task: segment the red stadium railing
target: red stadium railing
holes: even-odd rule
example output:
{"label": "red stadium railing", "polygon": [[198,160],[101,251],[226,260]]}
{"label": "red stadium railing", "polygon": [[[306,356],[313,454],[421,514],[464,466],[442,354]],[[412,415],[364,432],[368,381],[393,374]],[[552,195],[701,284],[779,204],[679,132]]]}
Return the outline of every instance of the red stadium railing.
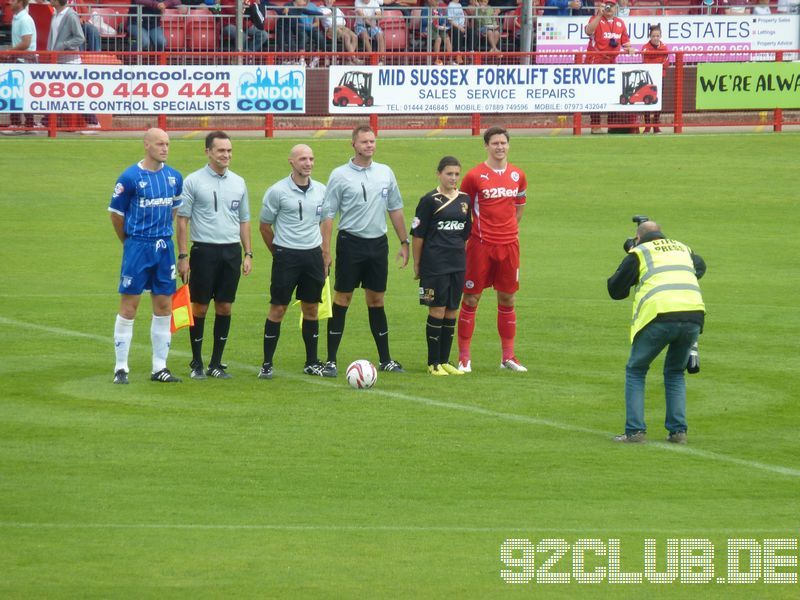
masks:
{"label": "red stadium railing", "polygon": [[[100,115],[100,131],[138,131],[155,125],[168,130],[208,130],[220,128],[233,131],[261,131],[269,138],[279,131],[346,130],[368,118],[375,130],[466,129],[477,135],[486,122],[522,129],[552,129],[571,130],[575,136],[587,131],[592,125],[589,114],[578,112],[531,113],[397,114],[340,115],[331,113],[328,98],[330,66],[346,63],[358,54],[326,52],[239,53],[233,52],[170,52],[150,53],[128,52],[66,53],[37,52],[39,64],[55,63],[79,56],[84,64],[167,65],[197,64],[212,65],[272,65],[288,63],[306,63],[306,101],[305,114],[264,114]],[[750,126],[780,132],[785,126],[800,126],[800,106],[784,109],[698,111],[695,104],[697,59],[695,54],[675,52],[673,63],[664,72],[660,128],[679,133],[689,128]],[[506,52],[470,52],[436,53],[387,51],[383,54],[373,53],[367,57],[367,64],[429,65],[460,60],[463,65],[491,65],[549,63],[583,63],[587,53],[561,54]],[[39,122],[32,128],[23,123],[10,126],[8,113],[0,114],[0,124],[6,132],[45,129],[52,138],[61,132],[86,131],[87,127],[80,115],[37,115]],[[789,52],[715,51],[704,51],[706,61],[744,60],[768,62],[795,61],[800,49]],[[632,130],[643,126],[644,107],[641,112],[609,113],[608,122],[601,124],[610,131]],[[19,55],[0,51],[0,62],[7,63],[19,59]]]}

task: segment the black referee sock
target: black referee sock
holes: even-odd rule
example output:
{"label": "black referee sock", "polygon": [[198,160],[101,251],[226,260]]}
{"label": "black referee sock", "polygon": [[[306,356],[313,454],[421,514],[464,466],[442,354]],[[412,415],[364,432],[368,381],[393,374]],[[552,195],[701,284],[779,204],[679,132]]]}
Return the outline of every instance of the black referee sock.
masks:
{"label": "black referee sock", "polygon": [[456,323],[456,318],[444,318],[442,321],[442,328],[440,342],[440,348],[439,363],[442,364],[448,363],[455,331]]}
{"label": "black referee sock", "polygon": [[426,337],[428,352],[428,365],[435,365],[440,363],[441,345],[441,339],[443,332],[443,319],[433,317],[429,315],[426,324]]}
{"label": "black referee sock", "polygon": [[192,363],[203,367],[202,354],[202,346],[204,331],[205,317],[193,316],[194,324],[189,328],[190,338],[190,342],[192,354]]}
{"label": "black referee sock", "polygon": [[309,320],[303,319],[302,324],[302,338],[305,346],[306,354],[306,365],[312,364],[318,362],[318,344],[319,324],[318,320]]}
{"label": "black referee sock", "polygon": [[231,319],[231,315],[216,315],[214,325],[214,340],[212,354],[209,367],[212,368],[221,366],[222,361],[222,357],[230,330]]}
{"label": "black referee sock", "polygon": [[370,328],[376,344],[379,356],[379,362],[384,363],[391,359],[389,350],[388,329],[388,325],[384,307],[369,307],[368,312]]}
{"label": "black referee sock", "polygon": [[280,334],[281,323],[272,321],[268,319],[265,321],[264,334],[264,340],[263,344],[264,360],[265,363],[272,363]]}
{"label": "black referee sock", "polygon": [[348,307],[332,303],[332,316],[328,319],[327,332],[327,360],[335,363],[339,346],[341,342],[345,324],[345,320]]}

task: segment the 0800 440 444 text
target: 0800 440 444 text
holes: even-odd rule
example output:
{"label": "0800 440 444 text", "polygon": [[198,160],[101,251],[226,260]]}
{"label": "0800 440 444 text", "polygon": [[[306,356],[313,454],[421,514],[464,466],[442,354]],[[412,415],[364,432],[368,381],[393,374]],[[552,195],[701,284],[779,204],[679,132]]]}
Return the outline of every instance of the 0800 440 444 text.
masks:
{"label": "0800 440 444 text", "polygon": [[[582,538],[571,542],[564,539],[547,538],[534,542],[528,539],[507,539],[500,545],[501,578],[509,584],[541,583],[558,584],[579,583],[642,584],[704,584],[708,583],[729,584],[798,584],[798,540],[794,538],[763,539],[733,538],[726,540],[723,548],[717,548],[711,540],[702,538],[669,538],[665,540],[645,539],[642,550],[643,566],[642,571],[623,571],[619,539]],[[630,551],[625,551],[631,567],[637,562]]]}

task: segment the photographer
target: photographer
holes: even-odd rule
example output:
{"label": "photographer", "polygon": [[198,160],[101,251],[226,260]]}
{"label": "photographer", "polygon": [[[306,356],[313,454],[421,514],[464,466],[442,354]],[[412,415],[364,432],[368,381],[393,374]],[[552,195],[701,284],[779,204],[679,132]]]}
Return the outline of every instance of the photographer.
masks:
{"label": "photographer", "polygon": [[[584,30],[589,39],[587,47],[586,64],[614,64],[621,49],[624,49],[627,54],[633,54],[628,32],[624,21],[616,16],[617,12],[617,0],[607,0],[603,2],[596,2],[594,15],[585,26]],[[599,113],[591,113],[591,133],[596,134],[601,132],[600,126],[601,120]]]}
{"label": "photographer", "polygon": [[607,283],[609,294],[615,300],[627,299],[631,287],[636,286],[631,324],[631,351],[626,367],[625,397],[626,401],[626,418],[625,433],[614,438],[617,442],[640,443],[645,441],[644,403],[645,379],[650,365],[663,349],[668,346],[664,367],[664,381],[666,400],[665,428],[669,431],[668,442],[686,444],[685,391],[684,369],[687,364],[691,346],[696,342],[704,324],[705,309],[698,282],[707,269],[703,259],[681,242],[665,238],[657,223],[645,220],[639,224],[632,248]]}

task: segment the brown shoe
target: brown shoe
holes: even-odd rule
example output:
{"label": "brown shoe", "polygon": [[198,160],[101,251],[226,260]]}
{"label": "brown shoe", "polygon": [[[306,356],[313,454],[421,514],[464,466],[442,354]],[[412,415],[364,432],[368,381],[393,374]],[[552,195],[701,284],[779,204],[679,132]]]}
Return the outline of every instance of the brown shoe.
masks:
{"label": "brown shoe", "polygon": [[671,443],[684,445],[687,443],[687,439],[686,432],[672,432],[667,436],[667,441]]}
{"label": "brown shoe", "polygon": [[612,439],[616,442],[625,443],[646,443],[646,433],[642,431],[633,433],[617,435]]}

